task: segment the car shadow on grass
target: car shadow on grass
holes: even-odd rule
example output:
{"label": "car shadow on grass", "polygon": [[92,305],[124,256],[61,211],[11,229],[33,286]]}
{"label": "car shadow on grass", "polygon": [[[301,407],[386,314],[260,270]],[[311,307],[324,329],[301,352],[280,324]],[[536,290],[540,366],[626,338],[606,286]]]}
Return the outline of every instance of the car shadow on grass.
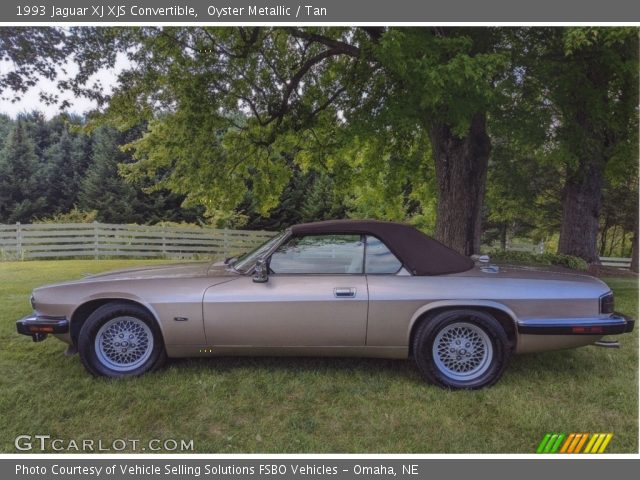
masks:
{"label": "car shadow on grass", "polygon": [[[413,360],[340,357],[253,357],[228,357],[182,358],[169,359],[165,370],[178,370],[182,374],[199,373],[208,369],[218,373],[236,373],[248,370],[255,370],[256,374],[264,372],[290,374],[321,374],[334,375],[347,374],[360,377],[404,379],[413,383],[425,383]],[[560,378],[570,377],[576,380],[584,378],[587,382],[599,369],[603,375],[611,375],[611,365],[604,365],[595,348],[586,347],[581,349],[575,349],[518,355],[511,358],[505,372],[510,379],[519,378],[528,379],[550,376]]]}
{"label": "car shadow on grass", "polygon": [[344,373],[375,376],[388,375],[396,378],[401,377],[414,381],[423,382],[420,374],[411,360],[338,357],[262,357],[258,356],[246,357],[219,357],[197,358],[172,358],[167,363],[167,368],[183,369],[185,373],[191,371],[201,371],[206,368],[214,370],[220,373],[248,369],[255,369],[259,371],[277,371],[285,373],[325,373],[329,374]]}

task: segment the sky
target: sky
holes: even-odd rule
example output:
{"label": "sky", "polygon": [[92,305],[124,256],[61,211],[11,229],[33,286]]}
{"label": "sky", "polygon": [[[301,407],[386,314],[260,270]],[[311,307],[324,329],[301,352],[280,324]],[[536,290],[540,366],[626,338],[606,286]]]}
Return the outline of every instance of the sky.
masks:
{"label": "sky", "polygon": [[[56,91],[57,80],[52,81],[43,78],[16,102],[11,102],[10,98],[13,97],[13,92],[7,92],[2,96],[10,99],[0,98],[0,113],[15,118],[18,114],[37,110],[44,113],[48,119],[62,112],[58,105],[46,105],[40,101],[39,92],[43,91],[47,92]],[[130,65],[123,55],[119,55],[114,69],[104,69],[91,79],[93,81],[95,77],[99,77],[102,84],[109,93],[116,84],[119,72]],[[68,99],[71,107],[65,110],[69,113],[82,114],[96,107],[96,103],[83,97],[77,98],[70,92],[60,93],[60,100]],[[11,63],[3,60],[0,64],[0,75],[11,71],[12,67]],[[77,69],[72,63],[66,63],[65,69],[70,74],[76,73]],[[62,76],[62,71],[59,67],[58,74]]]}

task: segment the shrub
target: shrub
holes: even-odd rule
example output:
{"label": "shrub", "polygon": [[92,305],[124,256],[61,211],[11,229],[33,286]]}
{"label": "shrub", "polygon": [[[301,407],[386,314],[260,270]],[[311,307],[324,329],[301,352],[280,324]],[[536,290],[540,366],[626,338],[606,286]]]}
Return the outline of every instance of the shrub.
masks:
{"label": "shrub", "polygon": [[490,254],[491,261],[497,263],[527,264],[530,265],[557,265],[576,270],[588,270],[588,265],[586,261],[578,257],[563,254],[547,253],[538,254],[530,252],[512,251],[497,251]]}
{"label": "shrub", "polygon": [[85,211],[75,207],[67,213],[59,213],[47,218],[37,219],[33,220],[33,223],[55,224],[56,223],[91,223],[95,221],[98,213],[97,210]]}

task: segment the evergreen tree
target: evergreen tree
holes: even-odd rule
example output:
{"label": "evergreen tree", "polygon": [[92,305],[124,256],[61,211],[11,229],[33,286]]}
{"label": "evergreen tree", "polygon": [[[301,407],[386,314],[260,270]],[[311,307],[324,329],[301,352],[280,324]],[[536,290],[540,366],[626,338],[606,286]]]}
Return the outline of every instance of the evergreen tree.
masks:
{"label": "evergreen tree", "polygon": [[278,206],[271,210],[267,216],[260,215],[256,200],[250,189],[243,202],[237,209],[238,214],[247,219],[241,226],[248,229],[278,231],[298,223],[316,221],[328,219],[343,218],[346,214],[344,206],[335,204],[335,198],[333,181],[329,175],[312,171],[304,173],[298,167],[292,164],[292,176],[281,194]]}
{"label": "evergreen tree", "polygon": [[334,191],[334,183],[331,177],[327,174],[313,174],[310,189],[306,192],[302,206],[301,215],[303,221],[308,222],[325,220],[344,217],[345,215],[345,209],[343,205],[336,205],[336,201]]}
{"label": "evergreen tree", "polygon": [[66,128],[60,136],[59,140],[48,148],[45,153],[46,164],[45,168],[47,179],[47,193],[48,215],[69,212],[77,202],[78,195],[84,175],[86,166],[83,136],[77,135],[73,136]]}
{"label": "evergreen tree", "polygon": [[4,146],[5,142],[10,132],[13,128],[14,124],[13,120],[8,116],[4,114],[0,114],[0,151]]}
{"label": "evergreen tree", "polygon": [[98,221],[115,223],[124,222],[134,222],[139,219],[135,212],[136,200],[136,192],[133,186],[124,182],[122,178],[117,175],[118,163],[126,161],[127,155],[119,149],[119,133],[110,127],[100,127],[93,135],[93,147],[92,162],[81,185],[79,197],[79,205],[82,210],[98,210]]}
{"label": "evergreen tree", "polygon": [[42,177],[34,143],[30,137],[28,129],[23,118],[19,118],[8,137],[0,156],[0,223],[28,222],[34,218],[46,203],[42,189]]}

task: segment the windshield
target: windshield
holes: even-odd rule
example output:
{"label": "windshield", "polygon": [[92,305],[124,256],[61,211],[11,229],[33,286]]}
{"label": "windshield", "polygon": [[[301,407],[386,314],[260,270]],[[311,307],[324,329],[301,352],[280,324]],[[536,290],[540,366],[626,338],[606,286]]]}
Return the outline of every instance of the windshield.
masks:
{"label": "windshield", "polygon": [[248,272],[254,265],[257,259],[270,251],[272,247],[278,243],[288,232],[284,231],[269,240],[265,243],[250,252],[243,255],[231,265],[234,269],[242,273]]}

